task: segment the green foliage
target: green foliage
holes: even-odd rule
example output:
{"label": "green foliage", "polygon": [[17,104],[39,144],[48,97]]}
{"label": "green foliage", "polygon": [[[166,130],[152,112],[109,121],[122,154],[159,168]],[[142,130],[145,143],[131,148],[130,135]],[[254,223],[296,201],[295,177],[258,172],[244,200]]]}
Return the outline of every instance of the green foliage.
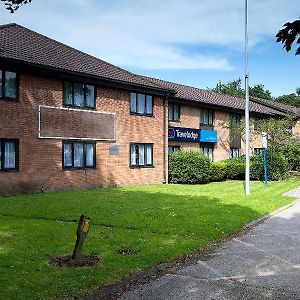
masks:
{"label": "green foliage", "polygon": [[282,145],[278,147],[278,152],[279,150],[282,154],[288,161],[289,170],[298,171],[300,171],[300,145],[298,144],[290,144],[286,145]]}
{"label": "green foliage", "polygon": [[217,162],[212,162],[210,172],[210,181],[215,182],[226,180],[227,176],[227,166],[226,162],[222,161],[215,161]]}
{"label": "green foliage", "polygon": [[33,0],[1,0],[5,5],[7,10],[8,10],[12,13],[14,13],[20,6],[31,2]]}
{"label": "green foliage", "polygon": [[[280,151],[274,152],[269,150],[267,153],[267,169],[268,179],[274,181],[286,179],[288,175],[289,166],[288,161]],[[251,179],[256,180],[264,180],[264,171],[263,154],[259,155],[256,155],[251,158],[250,173]]]}
{"label": "green foliage", "polygon": [[[223,94],[236,97],[243,98],[245,94],[245,91],[243,87],[242,89],[242,81],[239,77],[239,79],[227,82],[228,83],[222,83],[220,80],[214,88],[209,88],[208,90],[219,93],[219,94]],[[265,89],[263,84],[257,84],[252,87],[249,87],[249,94],[250,96],[264,99],[268,99],[271,100],[272,96],[270,91]]]}
{"label": "green foliage", "polygon": [[242,156],[243,157],[233,158],[225,161],[227,166],[227,170],[226,171],[228,180],[229,179],[244,179],[245,177],[245,158]]}
{"label": "green foliage", "polygon": [[[283,44],[283,48],[286,49],[287,52],[291,50],[292,48],[293,43],[300,44],[300,19],[291,23],[289,22],[284,24],[282,29],[278,32],[276,36],[277,38],[277,42],[281,42]],[[298,47],[295,53],[295,55],[299,55],[300,53],[300,47]]]}
{"label": "green foliage", "polygon": [[280,96],[276,98],[276,101],[286,104],[298,107],[300,107],[300,95],[295,93],[291,93],[293,94],[288,94]]}
{"label": "green foliage", "polygon": [[171,179],[171,183],[183,183],[187,184],[206,183],[209,181],[210,163],[209,158],[204,155],[201,151],[179,151],[171,154],[169,158]]}
{"label": "green foliage", "polygon": [[249,94],[250,96],[259,98],[263,99],[272,100],[272,96],[270,91],[265,89],[263,84],[257,84],[252,87],[249,87]]}

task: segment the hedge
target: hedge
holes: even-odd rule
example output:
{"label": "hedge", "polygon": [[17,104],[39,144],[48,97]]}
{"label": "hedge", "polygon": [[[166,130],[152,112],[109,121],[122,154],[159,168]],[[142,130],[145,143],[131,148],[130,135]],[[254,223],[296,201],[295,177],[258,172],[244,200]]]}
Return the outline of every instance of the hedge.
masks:
{"label": "hedge", "polygon": [[205,183],[209,182],[210,174],[210,166],[211,164],[209,158],[204,155],[201,151],[178,151],[171,154],[169,158],[170,172],[170,182],[173,183],[196,184],[201,183]]}
{"label": "hedge", "polygon": [[222,161],[215,161],[217,162],[212,162],[210,172],[210,181],[216,182],[226,180],[227,176],[227,166],[226,162]]}

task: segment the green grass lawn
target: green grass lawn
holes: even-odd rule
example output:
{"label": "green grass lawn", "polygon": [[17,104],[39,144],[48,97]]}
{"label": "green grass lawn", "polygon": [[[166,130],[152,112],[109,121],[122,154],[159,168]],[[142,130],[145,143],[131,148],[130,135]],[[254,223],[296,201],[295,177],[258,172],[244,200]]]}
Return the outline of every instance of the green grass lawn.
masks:
{"label": "green grass lawn", "polygon": [[[244,196],[243,182],[232,181],[202,185],[166,185],[94,189],[0,198],[0,294],[2,299],[49,299],[83,295],[102,285],[111,284],[126,275],[138,270],[148,268],[156,264],[170,260],[206,245],[212,241],[233,232],[249,221],[269,212],[292,201],[292,198],[282,197],[282,193],[298,185],[300,181],[294,180],[272,182],[266,189],[261,182],[253,182],[251,198]],[[72,253],[77,225],[80,213],[91,217],[93,223],[82,252],[100,255],[103,261],[99,266],[79,269],[61,269],[48,265],[48,260],[55,256]],[[128,256],[121,256],[117,251],[124,248],[133,249],[135,254]]]}

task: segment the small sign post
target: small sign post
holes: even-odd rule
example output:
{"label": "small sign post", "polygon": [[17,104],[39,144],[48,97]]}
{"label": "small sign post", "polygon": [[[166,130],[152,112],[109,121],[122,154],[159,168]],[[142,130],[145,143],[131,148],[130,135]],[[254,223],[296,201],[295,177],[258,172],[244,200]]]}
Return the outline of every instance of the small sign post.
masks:
{"label": "small sign post", "polygon": [[268,139],[267,141],[268,137],[268,136],[266,132],[264,132],[262,133],[263,147],[263,151],[264,167],[264,173],[265,185],[266,187],[268,183],[267,166],[267,155]]}
{"label": "small sign post", "polygon": [[82,215],[81,214],[77,229],[77,237],[73,253],[72,258],[74,260],[79,260],[81,251],[83,246],[84,240],[86,238],[90,228],[91,219]]}

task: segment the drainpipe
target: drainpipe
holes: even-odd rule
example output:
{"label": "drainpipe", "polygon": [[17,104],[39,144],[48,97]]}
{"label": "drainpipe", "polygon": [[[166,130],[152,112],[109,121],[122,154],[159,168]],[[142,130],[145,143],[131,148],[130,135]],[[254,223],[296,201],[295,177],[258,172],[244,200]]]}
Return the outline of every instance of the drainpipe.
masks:
{"label": "drainpipe", "polygon": [[163,115],[164,113],[163,120],[163,181],[164,179],[163,184],[167,184],[168,182],[168,171],[166,155],[167,139],[166,130],[167,132],[167,123],[168,121],[166,113],[167,113],[168,101],[168,94],[163,100]]}

